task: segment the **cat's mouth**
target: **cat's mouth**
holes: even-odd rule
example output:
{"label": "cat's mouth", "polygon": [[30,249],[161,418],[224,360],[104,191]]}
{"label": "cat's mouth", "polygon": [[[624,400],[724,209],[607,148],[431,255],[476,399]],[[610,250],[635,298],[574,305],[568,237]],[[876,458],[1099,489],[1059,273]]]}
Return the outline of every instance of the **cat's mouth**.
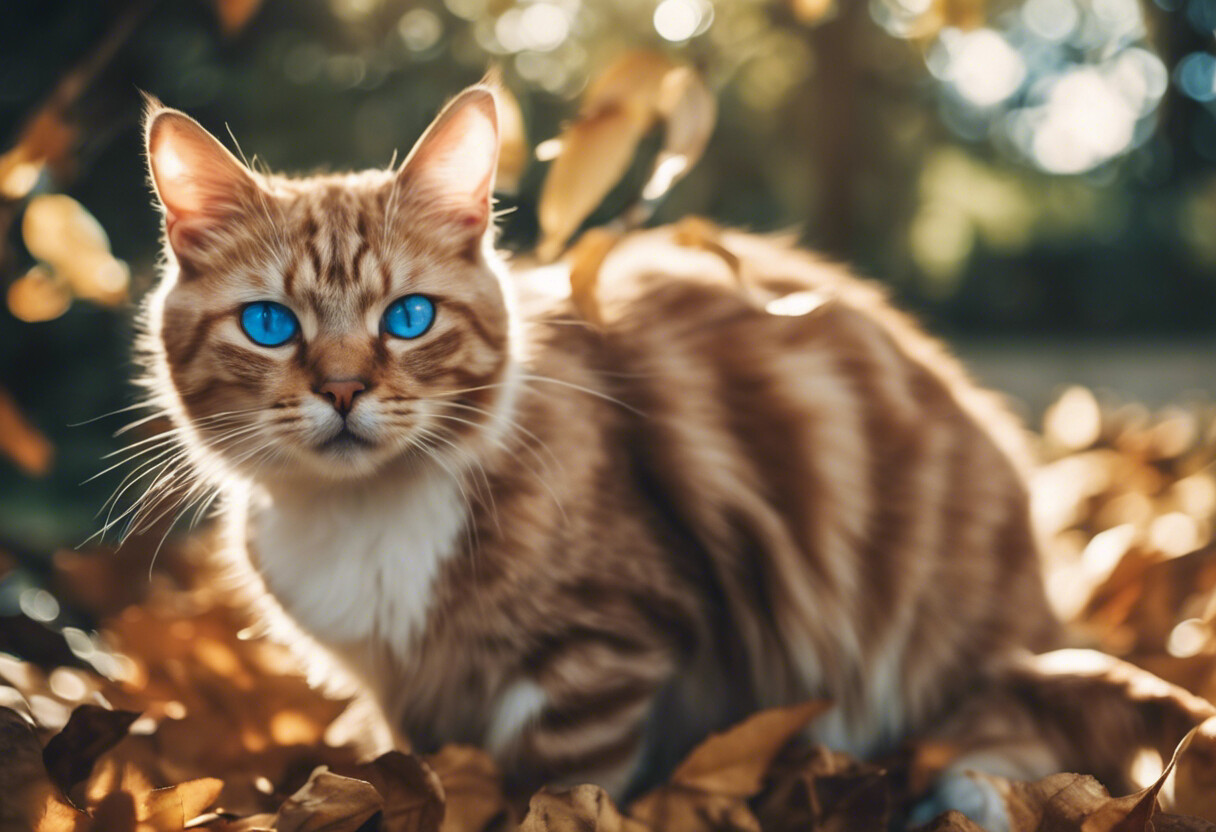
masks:
{"label": "cat's mouth", "polygon": [[324,451],[339,453],[374,447],[373,442],[353,432],[348,427],[344,427],[331,437],[320,444],[319,448]]}

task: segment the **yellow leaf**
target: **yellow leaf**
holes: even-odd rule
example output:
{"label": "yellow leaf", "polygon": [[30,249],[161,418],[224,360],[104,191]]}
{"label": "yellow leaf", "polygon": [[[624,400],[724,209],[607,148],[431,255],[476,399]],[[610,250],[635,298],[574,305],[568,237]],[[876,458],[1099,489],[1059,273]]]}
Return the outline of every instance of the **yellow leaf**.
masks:
{"label": "yellow leaf", "polygon": [[794,706],[770,709],[756,714],[729,730],[713,735],[696,748],[678,767],[671,778],[673,784],[727,796],[750,797],[760,790],[763,778],[773,760],[780,750],[816,717],[830,708],[830,702],[813,701]]}
{"label": "yellow leaf", "polygon": [[596,325],[603,324],[597,289],[600,266],[622,237],[619,232],[603,229],[589,229],[569,251],[571,299],[583,318]]}
{"label": "yellow leaf", "polygon": [[44,266],[35,266],[9,286],[7,294],[7,304],[13,315],[22,321],[33,323],[49,321],[59,317],[69,308],[71,301],[71,294],[67,286],[63,281],[56,279],[50,270]]}
{"label": "yellow leaf", "polygon": [[652,111],[657,109],[660,90],[665,77],[676,65],[663,54],[644,50],[625,52],[598,74],[588,87],[583,97],[580,114],[591,115],[605,108],[627,101],[635,104],[645,111]]}
{"label": "yellow leaf", "polygon": [[110,252],[110,244],[108,238],[100,224],[79,202],[63,194],[37,196],[27,205],[22,224],[22,235],[26,246],[34,257],[57,268],[69,263],[82,252]]}
{"label": "yellow leaf", "polygon": [[154,790],[142,796],[138,803],[138,817],[141,822],[146,822],[158,830],[177,830],[183,828],[184,824],[201,814],[215,803],[224,787],[223,781],[213,778],[201,778],[182,783],[172,787]]}
{"label": "yellow leaf", "polygon": [[557,257],[565,243],[626,172],[641,138],[653,124],[653,114],[630,102],[620,102],[575,121],[563,134],[561,152],[548,171],[539,201],[539,219],[542,235],[538,253],[542,260],[550,261]]}

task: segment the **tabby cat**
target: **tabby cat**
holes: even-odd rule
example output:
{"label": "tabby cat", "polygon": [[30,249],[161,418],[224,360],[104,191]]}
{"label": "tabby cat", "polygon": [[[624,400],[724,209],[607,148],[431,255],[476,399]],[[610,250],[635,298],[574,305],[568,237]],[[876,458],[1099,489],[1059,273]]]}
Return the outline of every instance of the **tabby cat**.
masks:
{"label": "tabby cat", "polygon": [[[487,747],[520,794],[552,781],[593,781],[620,797],[656,781],[697,741],[759,708],[823,697],[836,705],[810,729],[815,739],[860,755],[880,754],[917,729],[975,739],[946,773],[927,806],[963,808],[995,828],[1004,822],[992,795],[960,772],[973,767],[1028,778],[1083,764],[1116,778],[1127,756],[1121,744],[1099,761],[1070,758],[1066,721],[1085,723],[1092,702],[1051,723],[1022,656],[1057,645],[1060,631],[1045,602],[1014,423],[933,343],[868,285],[778,241],[721,230],[713,245],[691,245],[675,228],[630,237],[603,262],[596,326],[524,268],[512,274],[493,248],[492,196],[499,139],[495,92],[475,85],[449,103],[397,169],[290,179],[251,171],[190,117],[152,102],[146,122],[147,159],[164,218],[167,266],[146,308],[151,385],[180,430],[198,472],[223,492],[230,545],[283,614],[375,696],[389,722],[420,751],[455,741]],[[1205,706],[1191,701],[1180,721],[1191,722]]]}

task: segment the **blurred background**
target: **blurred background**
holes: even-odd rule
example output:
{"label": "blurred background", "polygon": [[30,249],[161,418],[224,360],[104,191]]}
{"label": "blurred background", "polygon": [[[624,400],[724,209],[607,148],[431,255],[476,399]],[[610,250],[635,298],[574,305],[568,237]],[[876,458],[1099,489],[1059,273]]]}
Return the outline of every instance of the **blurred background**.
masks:
{"label": "blurred background", "polygon": [[[0,17],[0,428],[0,547],[26,561],[81,541],[98,528],[94,514],[121,478],[82,482],[105,467],[101,458],[131,439],[112,435],[132,414],[101,417],[136,400],[130,359],[134,309],[154,279],[159,234],[142,160],[139,89],[187,111],[230,145],[229,129],[246,153],[277,171],[381,167],[408,147],[446,99],[495,64],[518,101],[524,129],[515,187],[502,195],[504,247],[527,252],[538,242],[538,199],[547,168],[531,151],[576,115],[580,96],[606,65],[628,50],[646,49],[694,67],[718,101],[716,125],[701,160],[659,203],[653,223],[697,215],[759,231],[792,230],[807,244],[879,280],[962,353],[984,381],[1012,395],[1033,422],[1066,382],[1110,389],[1151,406],[1202,399],[1216,378],[1216,0],[195,0],[4,0]],[[592,226],[630,206],[661,141],[655,131],[642,137],[633,166],[587,221]]]}

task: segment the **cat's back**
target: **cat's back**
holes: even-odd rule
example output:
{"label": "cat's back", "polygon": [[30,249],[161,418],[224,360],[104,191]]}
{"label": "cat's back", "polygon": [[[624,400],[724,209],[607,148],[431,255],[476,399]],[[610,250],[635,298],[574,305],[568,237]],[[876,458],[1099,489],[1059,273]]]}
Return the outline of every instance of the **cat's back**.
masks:
{"label": "cat's back", "polygon": [[825,694],[844,704],[825,738],[862,751],[878,747],[939,708],[982,667],[1020,646],[1043,647],[1056,630],[1043,595],[1036,544],[1030,529],[1020,429],[995,398],[977,388],[940,346],[889,304],[878,289],[777,239],[687,224],[637,235],[615,248],[600,266],[598,304],[621,393],[640,413],[644,467],[709,552],[741,634],[750,645],[754,686],[761,704]]}

